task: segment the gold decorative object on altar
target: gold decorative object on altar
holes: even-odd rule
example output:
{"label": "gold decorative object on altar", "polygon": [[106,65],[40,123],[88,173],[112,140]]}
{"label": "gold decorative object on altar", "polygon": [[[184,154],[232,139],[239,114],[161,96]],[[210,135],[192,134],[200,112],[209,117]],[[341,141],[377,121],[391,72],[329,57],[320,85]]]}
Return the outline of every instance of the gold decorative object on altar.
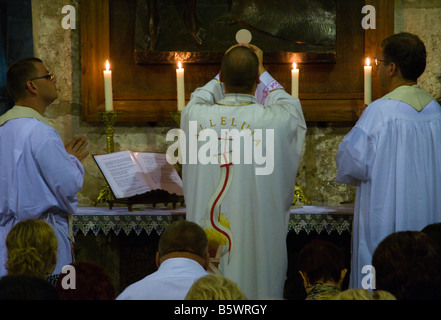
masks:
{"label": "gold decorative object on altar", "polygon": [[[118,116],[121,112],[111,111],[105,111],[98,114],[102,121],[106,126],[106,143],[107,141],[106,153],[110,153],[114,152],[114,133],[115,131],[112,126],[116,123]],[[108,184],[104,187],[102,187],[96,200],[93,204],[94,206],[98,203],[115,200],[115,198]]]}
{"label": "gold decorative object on altar", "polygon": [[310,205],[311,203],[312,202],[308,200],[304,194],[303,189],[299,186],[296,185],[295,188],[292,205],[302,203],[306,205]]}

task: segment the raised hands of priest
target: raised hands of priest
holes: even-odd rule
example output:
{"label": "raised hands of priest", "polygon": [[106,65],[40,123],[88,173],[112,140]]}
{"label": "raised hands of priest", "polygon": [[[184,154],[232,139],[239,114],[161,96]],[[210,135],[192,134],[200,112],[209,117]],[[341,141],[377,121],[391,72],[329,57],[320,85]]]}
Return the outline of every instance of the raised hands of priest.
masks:
{"label": "raised hands of priest", "polygon": [[358,108],[357,113],[358,118],[360,118],[362,114],[367,107],[369,105],[365,104],[363,105],[362,106]]}
{"label": "raised hands of priest", "polygon": [[236,44],[232,46],[227,49],[224,55],[225,55],[234,48],[240,46],[249,46],[245,44]]}
{"label": "raised hands of priest", "polygon": [[82,161],[89,153],[86,149],[86,148],[88,144],[87,140],[85,136],[77,136],[72,139],[66,146],[65,144],[66,151],[70,154],[74,155],[78,160]]}

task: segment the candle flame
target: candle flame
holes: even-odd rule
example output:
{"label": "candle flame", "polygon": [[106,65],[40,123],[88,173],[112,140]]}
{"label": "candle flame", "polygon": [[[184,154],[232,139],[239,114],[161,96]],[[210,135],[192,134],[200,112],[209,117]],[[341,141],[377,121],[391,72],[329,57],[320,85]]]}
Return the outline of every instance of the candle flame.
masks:
{"label": "candle flame", "polygon": [[178,61],[178,68],[181,69],[182,69],[182,65],[181,61]]}
{"label": "candle flame", "polygon": [[370,58],[366,58],[366,66],[370,66]]}
{"label": "candle flame", "polygon": [[293,62],[293,69],[296,69],[297,67],[297,66],[296,62]]}
{"label": "candle flame", "polygon": [[105,64],[106,68],[106,71],[109,71],[110,69],[110,65],[108,60],[107,59]]}

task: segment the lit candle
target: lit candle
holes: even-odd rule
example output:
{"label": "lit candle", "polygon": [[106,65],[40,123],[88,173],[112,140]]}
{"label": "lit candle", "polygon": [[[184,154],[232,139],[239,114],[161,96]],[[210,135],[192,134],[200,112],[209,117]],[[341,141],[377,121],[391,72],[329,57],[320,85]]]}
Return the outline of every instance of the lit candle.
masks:
{"label": "lit candle", "polygon": [[185,96],[184,77],[184,70],[180,61],[178,63],[178,69],[176,69],[177,83],[177,95],[178,111],[180,111],[184,108],[185,104]]}
{"label": "lit candle", "polygon": [[369,104],[372,102],[371,91],[371,86],[372,70],[372,66],[370,66],[370,60],[368,57],[366,60],[366,66],[364,66],[364,102],[365,104]]}
{"label": "lit candle", "polygon": [[106,70],[103,71],[104,75],[104,81],[105,101],[105,111],[113,111],[113,106],[112,85],[112,72],[110,69],[110,65],[108,60],[106,60]]}
{"label": "lit candle", "polygon": [[297,69],[297,67],[296,62],[293,62],[293,68],[291,71],[292,78],[291,89],[291,95],[294,97],[298,98],[299,94],[299,69]]}

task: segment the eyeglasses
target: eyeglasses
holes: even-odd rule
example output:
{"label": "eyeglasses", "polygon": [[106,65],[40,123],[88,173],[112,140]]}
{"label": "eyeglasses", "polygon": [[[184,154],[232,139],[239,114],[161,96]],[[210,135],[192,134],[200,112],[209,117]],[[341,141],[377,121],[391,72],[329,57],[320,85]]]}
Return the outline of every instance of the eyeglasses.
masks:
{"label": "eyeglasses", "polygon": [[388,64],[386,63],[390,61],[386,60],[382,60],[375,58],[374,61],[376,66],[379,66],[381,62],[384,62],[386,64]]}
{"label": "eyeglasses", "polygon": [[45,79],[51,81],[55,78],[55,75],[53,74],[49,74],[44,76],[43,76],[30,79],[29,81],[30,81],[38,79]]}

